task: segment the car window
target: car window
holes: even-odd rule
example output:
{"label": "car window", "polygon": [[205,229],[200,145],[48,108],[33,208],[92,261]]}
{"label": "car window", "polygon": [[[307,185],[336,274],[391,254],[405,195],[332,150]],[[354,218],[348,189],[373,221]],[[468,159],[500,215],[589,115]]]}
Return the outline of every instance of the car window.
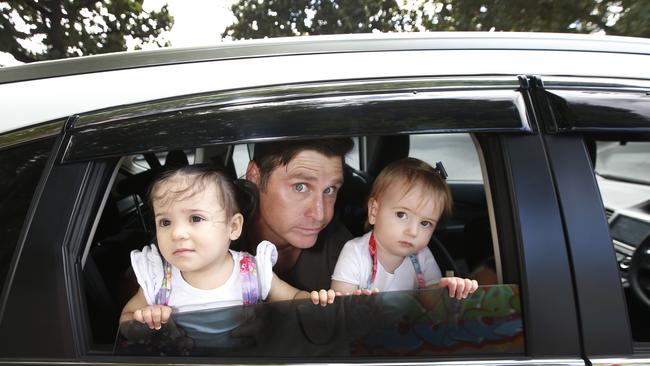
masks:
{"label": "car window", "polygon": [[122,324],[115,346],[115,353],[121,355],[176,356],[249,356],[264,358],[309,357],[313,359],[343,357],[349,358],[378,357],[486,355],[521,354],[524,350],[524,336],[518,286],[514,285],[483,286],[463,301],[450,298],[444,289],[387,292],[368,296],[347,296],[326,307],[315,305],[308,300],[278,302],[174,314],[171,321],[157,332],[135,321]]}
{"label": "car window", "polygon": [[647,264],[650,259],[650,141],[595,141],[595,173],[608,221],[622,284],[628,309],[633,339],[637,341],[650,342],[650,322],[647,315],[650,310],[650,268]]}
{"label": "car window", "polygon": [[473,142],[469,134],[463,133],[456,134],[441,134],[413,135],[409,138],[411,139],[409,155],[425,161],[434,166],[439,161],[443,163],[448,175],[448,180],[454,180],[481,181],[482,177],[479,159]]}
{"label": "car window", "polygon": [[[389,142],[394,150],[433,163],[442,161],[450,176],[448,181],[454,200],[453,213],[439,222],[429,247],[443,275],[477,278],[481,287],[468,301],[451,300],[442,289],[416,293],[387,293],[367,298],[343,297],[324,309],[305,302],[268,303],[184,314],[175,322],[179,329],[168,327],[166,331],[145,334],[145,338],[114,338],[118,331],[117,319],[122,308],[138,287],[130,262],[129,253],[152,243],[155,233],[151,209],[147,203],[146,190],[158,169],[167,169],[171,152],[126,156],[121,161],[116,179],[110,191],[84,266],[87,306],[93,340],[90,353],[101,352],[115,345],[115,353],[122,355],[182,354],[197,355],[243,355],[255,357],[326,354],[339,355],[343,352],[361,357],[402,354],[419,355],[453,355],[503,353],[523,354],[524,335],[519,300],[519,287],[515,284],[499,284],[484,184],[476,146],[470,134],[458,134],[402,136]],[[337,198],[336,216],[355,237],[365,234],[367,199],[372,177],[362,171],[346,178]],[[249,155],[249,145],[240,144],[232,146],[225,145],[177,150],[174,155],[186,155],[187,159],[176,157],[174,161],[183,161],[187,164],[224,161],[227,174],[234,179],[243,176]],[[383,320],[390,316],[402,318],[399,328],[392,329],[390,324],[372,321],[361,322],[378,326],[363,329],[352,325],[347,317],[364,312]],[[368,137],[355,137],[355,148],[348,156],[347,162],[355,169],[359,166],[359,143]],[[234,328],[233,324],[254,331],[252,335],[235,331],[216,336],[211,329]],[[318,332],[305,334],[303,321],[316,322]],[[378,168],[397,157],[390,155],[386,161],[368,156]],[[187,335],[198,328],[209,334]],[[215,344],[199,346],[207,338]],[[100,293],[89,289],[106,288]],[[147,160],[160,167],[153,169]],[[283,327],[284,321],[289,321],[289,327]],[[380,155],[389,150],[380,148]]]}
{"label": "car window", "polygon": [[12,255],[17,243],[23,223],[34,194],[35,189],[38,183],[53,144],[52,138],[39,141],[0,151],[0,283],[3,283],[11,262]]}

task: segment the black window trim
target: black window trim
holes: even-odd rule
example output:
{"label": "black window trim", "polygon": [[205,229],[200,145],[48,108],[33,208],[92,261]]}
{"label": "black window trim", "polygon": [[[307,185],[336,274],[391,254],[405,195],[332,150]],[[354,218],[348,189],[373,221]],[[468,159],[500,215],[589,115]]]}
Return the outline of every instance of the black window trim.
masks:
{"label": "black window trim", "polygon": [[[402,133],[503,131],[508,132],[532,132],[517,77],[485,76],[458,78],[408,78],[359,80],[291,85],[285,85],[185,96],[78,115],[76,121],[71,125],[62,162],[68,162],[137,153],[163,151],[190,145],[198,147],[226,143],[243,143],[263,139],[361,135]],[[431,116],[422,120],[423,113]],[[402,122],[394,122],[398,115]],[[151,133],[154,126],[157,133]]]}

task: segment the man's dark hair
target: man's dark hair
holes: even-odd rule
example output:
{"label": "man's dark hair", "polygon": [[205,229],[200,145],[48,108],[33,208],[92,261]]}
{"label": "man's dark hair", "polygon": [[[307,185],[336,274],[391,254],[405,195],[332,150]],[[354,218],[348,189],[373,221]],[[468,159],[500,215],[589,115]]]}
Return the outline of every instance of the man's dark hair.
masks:
{"label": "man's dark hair", "polygon": [[314,151],[322,154],[328,157],[340,157],[343,166],[345,155],[352,150],[354,144],[351,138],[333,138],[329,139],[295,140],[259,143],[255,145],[253,160],[259,169],[260,173],[260,184],[259,189],[265,192],[272,170],[280,166],[285,166],[299,153],[306,150]]}

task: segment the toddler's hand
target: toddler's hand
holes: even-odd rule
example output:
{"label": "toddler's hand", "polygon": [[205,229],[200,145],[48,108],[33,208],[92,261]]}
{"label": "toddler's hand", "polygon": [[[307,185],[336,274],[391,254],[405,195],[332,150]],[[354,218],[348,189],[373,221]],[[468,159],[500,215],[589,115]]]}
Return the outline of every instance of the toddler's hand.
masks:
{"label": "toddler's hand", "polygon": [[319,291],[312,291],[310,295],[311,301],[315,304],[320,304],[321,306],[325,306],[328,304],[332,304],[336,295],[333,289],[327,290],[322,289]]}
{"label": "toddler's hand", "polygon": [[374,294],[379,292],[379,288],[375,288],[371,290],[369,289],[355,289],[352,293],[346,292],[348,293],[343,294],[340,292],[336,292],[337,297],[338,296],[349,295],[359,296],[357,295],[366,295],[366,296]]}
{"label": "toddler's hand", "polygon": [[449,297],[454,297],[458,299],[464,299],[471,293],[475,292],[478,287],[478,281],[465,278],[453,277],[442,277],[438,284],[438,287],[448,287]]}
{"label": "toddler's hand", "polygon": [[137,321],[148,325],[150,329],[154,329],[159,330],[163,324],[167,323],[172,311],[171,307],[162,305],[152,305],[136,310],[133,314],[133,318]]}

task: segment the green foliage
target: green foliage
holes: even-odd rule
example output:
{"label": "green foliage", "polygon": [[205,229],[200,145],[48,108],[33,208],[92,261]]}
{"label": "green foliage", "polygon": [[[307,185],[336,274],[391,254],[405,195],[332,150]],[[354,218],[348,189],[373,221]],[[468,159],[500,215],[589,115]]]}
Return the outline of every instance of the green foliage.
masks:
{"label": "green foliage", "polygon": [[317,34],[405,31],[519,31],[589,33],[601,31],[611,34],[648,37],[650,32],[650,0],[451,0],[271,0],[267,1],[253,0],[241,0],[231,7],[237,21],[226,29],[223,36],[238,39]]}
{"label": "green foliage", "polygon": [[226,29],[223,36],[237,39],[287,36],[313,34],[364,33],[375,31],[387,32],[393,30],[398,19],[393,19],[394,15],[401,12],[398,3],[394,0],[352,0],[340,1],[318,0],[270,0],[266,1],[250,0],[241,0],[230,8],[239,21]]}
{"label": "green foliage", "polygon": [[[169,13],[166,4],[158,11],[147,12],[142,9],[143,0],[10,0],[5,3],[0,3],[0,51],[11,53],[18,61],[29,62],[119,51],[126,50],[126,37],[131,37],[140,44],[151,43],[163,46],[158,39],[161,32],[171,29],[173,18]],[[25,47],[25,40],[40,40],[45,49],[32,50]]]}

